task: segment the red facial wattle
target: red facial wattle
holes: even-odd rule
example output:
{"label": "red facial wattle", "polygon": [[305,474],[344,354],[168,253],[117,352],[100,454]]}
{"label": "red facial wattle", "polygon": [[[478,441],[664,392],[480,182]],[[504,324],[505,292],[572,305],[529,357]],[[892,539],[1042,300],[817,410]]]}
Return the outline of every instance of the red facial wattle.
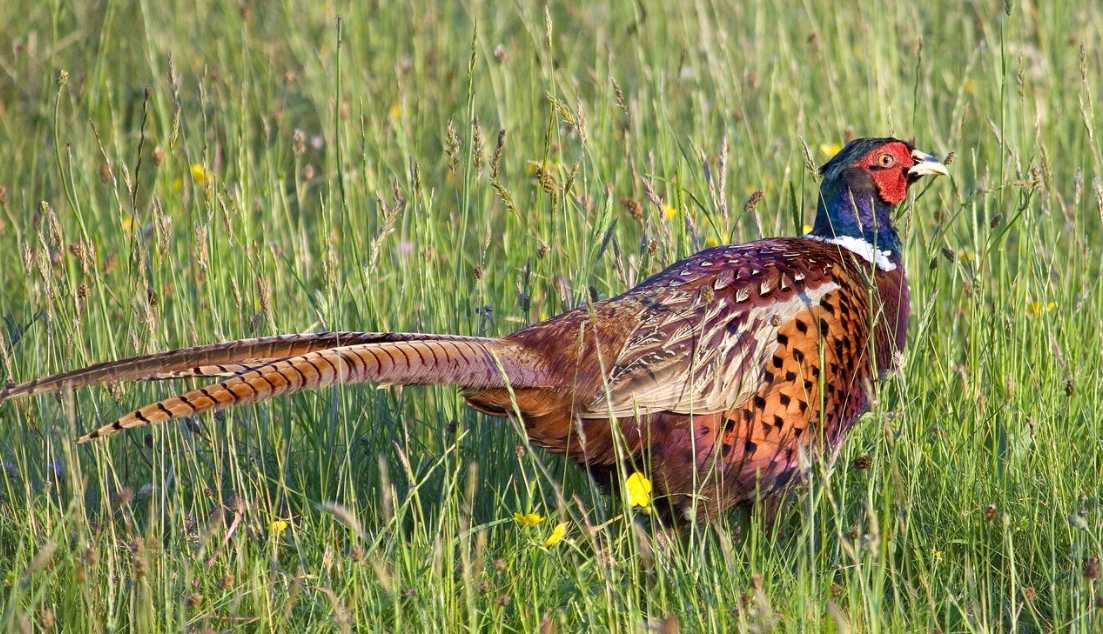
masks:
{"label": "red facial wattle", "polygon": [[[898,204],[906,198],[909,184],[908,172],[916,163],[911,150],[907,145],[901,142],[891,142],[874,149],[859,161],[859,166],[865,169],[871,176],[883,201],[892,205]],[[885,155],[891,156],[891,163],[886,165]]]}

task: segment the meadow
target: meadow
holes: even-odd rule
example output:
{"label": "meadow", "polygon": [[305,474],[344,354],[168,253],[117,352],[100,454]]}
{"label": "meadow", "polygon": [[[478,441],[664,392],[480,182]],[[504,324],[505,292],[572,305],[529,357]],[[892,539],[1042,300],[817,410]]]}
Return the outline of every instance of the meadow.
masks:
{"label": "meadow", "polygon": [[180,386],[160,382],[97,388],[0,404],[0,571],[5,631],[540,631],[1099,632],[1103,625],[1103,327],[1103,151],[1103,3],[1026,0],[851,3],[736,1],[576,3],[195,2],[6,0],[0,10],[0,379],[19,381],[104,360],[219,340],[326,329],[500,334],[622,290],[705,246],[804,232],[815,211],[818,166],[851,136],[896,135],[950,159],[951,177],[920,188],[899,215],[914,312],[902,372],[886,380],[830,470],[818,463],[775,527],[744,511],[670,536],[619,498],[604,497],[574,465],[529,446],[514,424],[468,411],[454,389],[347,386],[76,446],[74,437]]}

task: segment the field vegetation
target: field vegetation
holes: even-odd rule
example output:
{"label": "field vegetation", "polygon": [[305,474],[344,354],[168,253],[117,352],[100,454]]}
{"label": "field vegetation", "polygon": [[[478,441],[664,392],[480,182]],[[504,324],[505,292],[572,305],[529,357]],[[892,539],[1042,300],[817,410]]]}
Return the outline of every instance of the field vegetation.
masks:
{"label": "field vegetation", "polygon": [[452,388],[332,389],[77,446],[74,437],[179,387],[163,383],[121,385],[0,405],[0,565],[4,630],[120,631],[674,631],[1098,631],[1103,625],[1103,375],[1103,151],[1103,3],[1085,1],[766,2],[458,3],[6,0],[0,11],[0,380],[20,381],[109,359],[241,337],[327,329],[502,334],[596,298],[612,296],[704,246],[803,232],[815,210],[818,166],[851,136],[900,136],[949,159],[952,176],[920,188],[899,215],[914,313],[902,372],[880,384],[876,404],[851,434],[832,470],[818,464],[775,527],[746,512],[669,535],[621,498],[607,498],[574,466],[529,446],[514,424],[472,413]]}

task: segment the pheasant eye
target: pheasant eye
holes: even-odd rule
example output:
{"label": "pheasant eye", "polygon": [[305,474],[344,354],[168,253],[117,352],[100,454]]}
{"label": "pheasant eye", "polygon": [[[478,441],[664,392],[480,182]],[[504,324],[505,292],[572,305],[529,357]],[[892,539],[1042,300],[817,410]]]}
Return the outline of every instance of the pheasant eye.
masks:
{"label": "pheasant eye", "polygon": [[878,155],[877,162],[878,167],[884,168],[888,168],[893,166],[895,162],[895,158],[891,154],[886,153]]}

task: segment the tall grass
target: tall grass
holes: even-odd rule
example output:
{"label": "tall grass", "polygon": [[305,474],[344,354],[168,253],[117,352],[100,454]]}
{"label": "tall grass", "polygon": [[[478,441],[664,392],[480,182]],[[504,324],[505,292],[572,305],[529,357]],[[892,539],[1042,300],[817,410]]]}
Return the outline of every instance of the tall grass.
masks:
{"label": "tall grass", "polygon": [[[881,385],[876,404],[850,435],[833,471],[816,469],[775,530],[744,514],[670,537],[598,492],[571,464],[529,448],[513,425],[471,413],[452,389],[332,389],[76,448],[74,435],[172,389],[164,384],[128,385],[6,403],[0,409],[0,549],[5,629],[121,630],[640,631],[645,625],[694,631],[1097,631],[1103,624],[1103,586],[1090,561],[1103,553],[1103,358],[1101,82],[1103,6],[1093,2],[623,3],[582,9],[573,3],[251,3],[115,1],[72,3],[11,0],[0,4],[0,376],[19,380],[112,358],[223,339],[325,328],[500,334],[625,288],[706,245],[797,233],[812,218],[817,181],[810,168],[850,135],[913,136],[921,149],[954,154],[951,176],[922,191],[901,215],[914,313],[903,371]],[[519,527],[511,515],[532,510],[548,518],[536,527]],[[569,525],[565,541],[543,547],[553,524]]]}

